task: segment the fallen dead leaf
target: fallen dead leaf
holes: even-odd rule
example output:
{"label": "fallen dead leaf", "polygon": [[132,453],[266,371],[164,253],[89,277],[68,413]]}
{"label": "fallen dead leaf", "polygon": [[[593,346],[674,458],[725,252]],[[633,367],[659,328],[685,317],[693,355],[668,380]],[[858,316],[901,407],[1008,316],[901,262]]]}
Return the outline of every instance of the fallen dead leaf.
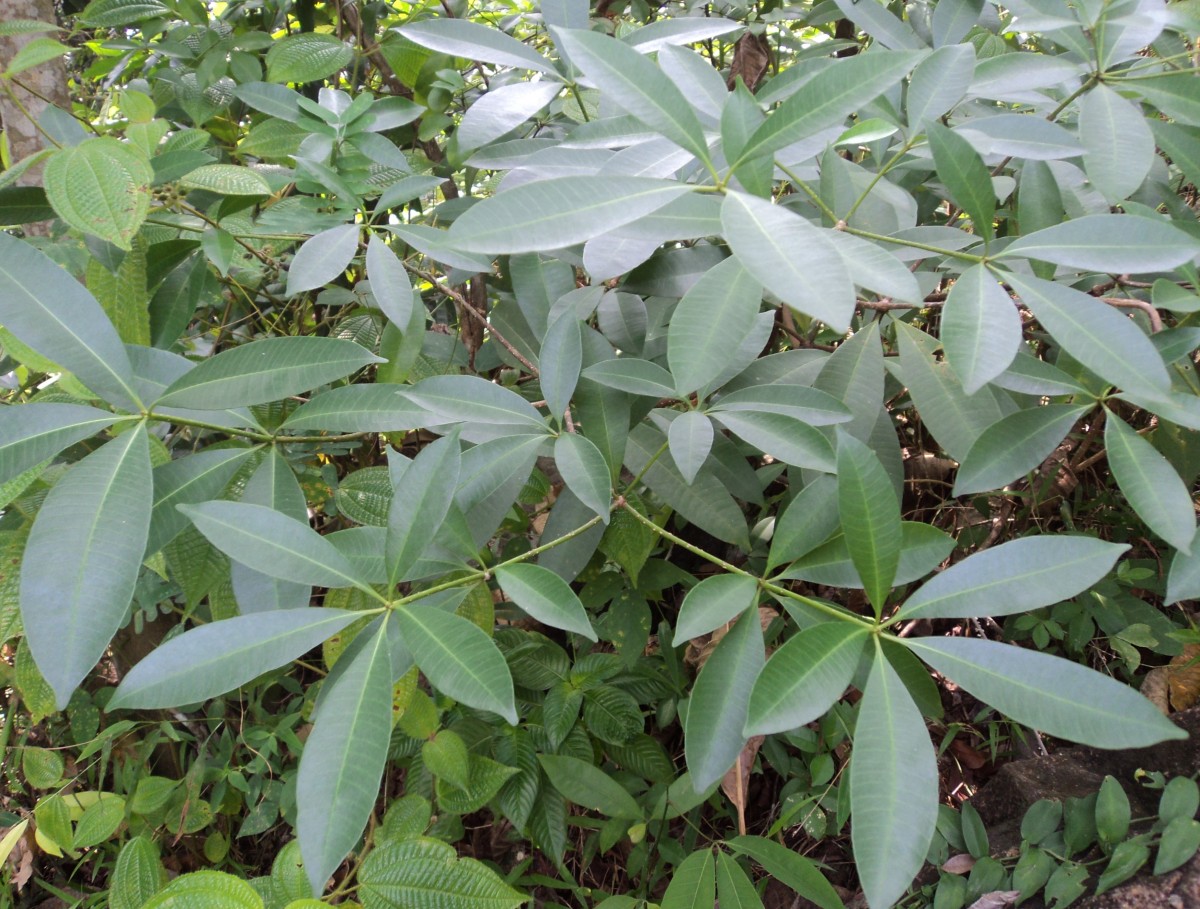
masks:
{"label": "fallen dead leaf", "polygon": [[1020,895],[1020,891],[995,891],[982,896],[967,909],[1005,909],[1013,904]]}
{"label": "fallen dead leaf", "polygon": [[732,767],[726,774],[721,783],[721,789],[737,808],[739,835],[746,835],[745,813],[750,773],[757,753],[765,738],[760,734],[749,739]]}
{"label": "fallen dead leaf", "polygon": [[971,872],[977,860],[971,855],[967,853],[953,855],[941,866],[941,870],[951,874],[965,874]]}
{"label": "fallen dead leaf", "polygon": [[1168,682],[1171,708],[1177,712],[1195,705],[1200,698],[1200,644],[1187,644],[1181,653],[1172,659],[1168,667]]}

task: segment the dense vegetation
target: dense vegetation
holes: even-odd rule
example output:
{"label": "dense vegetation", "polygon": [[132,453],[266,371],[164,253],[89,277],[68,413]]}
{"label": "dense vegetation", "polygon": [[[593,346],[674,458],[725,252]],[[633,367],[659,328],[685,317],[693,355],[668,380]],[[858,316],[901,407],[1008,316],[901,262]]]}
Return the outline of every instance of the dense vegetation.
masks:
{"label": "dense vegetation", "polygon": [[[0,73],[9,118],[35,69],[65,60],[69,101],[36,113],[41,151],[18,157],[9,122],[0,191],[0,638],[4,686],[0,852],[15,904],[139,907],[508,909],[524,902],[612,909],[775,905],[784,886],[824,909],[863,893],[869,906],[960,908],[993,891],[1041,892],[1061,906],[1147,866],[1170,871],[1200,847],[1194,781],[1166,779],[1160,816],[1134,826],[1115,780],[1093,798],[1034,806],[1019,857],[995,858],[967,797],[998,761],[1065,741],[1127,749],[1181,735],[1163,712],[1194,700],[1200,558],[1191,490],[1200,471],[1199,110],[1196,0],[955,0],[711,3],[334,0],[93,0],[63,9],[59,22],[7,18],[0,35],[23,39]],[[1157,705],[1135,691],[1150,668],[1159,671]]]}

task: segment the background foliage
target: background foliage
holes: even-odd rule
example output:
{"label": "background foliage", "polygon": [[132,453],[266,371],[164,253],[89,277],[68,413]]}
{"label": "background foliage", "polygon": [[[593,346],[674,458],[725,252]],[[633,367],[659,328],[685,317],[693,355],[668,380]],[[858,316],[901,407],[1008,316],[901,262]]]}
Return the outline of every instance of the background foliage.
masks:
{"label": "background foliage", "polygon": [[[55,23],[9,19],[0,31],[34,35],[0,75],[10,101],[26,70],[65,56],[74,75],[70,105],[40,115],[45,149],[0,171],[0,325],[6,405],[0,412],[0,631],[12,695],[4,715],[8,871],[15,884],[114,907],[220,906],[514,907],[529,899],[591,907],[759,905],[777,881],[825,909],[861,890],[871,909],[898,903],[956,909],[997,890],[1067,902],[1120,882],[1155,857],[1156,872],[1179,866],[1200,846],[1193,781],[1166,780],[1158,819],[1133,833],[1116,781],[1082,804],[1034,806],[1016,864],[994,860],[974,809],[955,812],[977,770],[1039,734],[1109,748],[1139,747],[1183,734],[1129,684],[1175,658],[1166,686],[1184,707],[1200,562],[1191,489],[1200,470],[1196,188],[1200,164],[1195,0],[757,3],[463,3],[93,0]],[[913,877],[959,853],[974,861],[931,876]]]}

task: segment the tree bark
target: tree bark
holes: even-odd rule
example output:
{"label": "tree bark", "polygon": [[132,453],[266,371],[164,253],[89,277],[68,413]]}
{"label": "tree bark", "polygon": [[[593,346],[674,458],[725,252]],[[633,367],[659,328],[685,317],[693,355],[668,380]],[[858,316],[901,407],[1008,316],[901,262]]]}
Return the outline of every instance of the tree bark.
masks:
{"label": "tree bark", "polygon": [[[60,58],[21,72],[11,84],[17,103],[5,93],[0,93],[0,122],[8,143],[10,158],[13,163],[39,151],[47,144],[34,123],[51,104],[69,110],[66,73],[64,61]],[[31,19],[57,25],[53,0],[4,0],[0,5],[0,21]],[[0,37],[0,67],[6,67],[19,49],[37,37],[45,37],[45,33]],[[40,167],[22,176],[18,182],[24,185],[40,185]]]}

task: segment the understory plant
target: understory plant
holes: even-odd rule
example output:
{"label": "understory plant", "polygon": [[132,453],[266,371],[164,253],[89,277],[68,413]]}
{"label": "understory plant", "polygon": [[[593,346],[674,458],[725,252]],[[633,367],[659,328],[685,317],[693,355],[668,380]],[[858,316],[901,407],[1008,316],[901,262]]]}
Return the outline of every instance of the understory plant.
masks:
{"label": "understory plant", "polygon": [[[72,105],[40,116],[46,149],[0,171],[0,337],[6,406],[0,412],[0,629],[13,674],[3,740],[23,762],[14,826],[30,812],[37,850],[81,863],[111,907],[230,906],[515,907],[532,897],[590,907],[760,905],[765,873],[825,909],[859,888],[872,909],[895,905],[936,848],[948,761],[934,750],[950,723],[985,710],[1050,738],[1105,748],[1136,748],[1185,735],[1129,683],[1184,649],[1200,578],[1192,488],[1200,469],[1198,381],[1200,102],[1195,64],[1196,5],[1158,0],[716,3],[506,2],[93,0],[62,24],[0,20],[0,34],[38,34],[0,75],[10,98],[27,68],[66,55],[77,78]],[[246,843],[271,831],[272,861],[244,861]],[[849,838],[853,875],[825,848]],[[193,857],[164,871],[181,839]]]}

